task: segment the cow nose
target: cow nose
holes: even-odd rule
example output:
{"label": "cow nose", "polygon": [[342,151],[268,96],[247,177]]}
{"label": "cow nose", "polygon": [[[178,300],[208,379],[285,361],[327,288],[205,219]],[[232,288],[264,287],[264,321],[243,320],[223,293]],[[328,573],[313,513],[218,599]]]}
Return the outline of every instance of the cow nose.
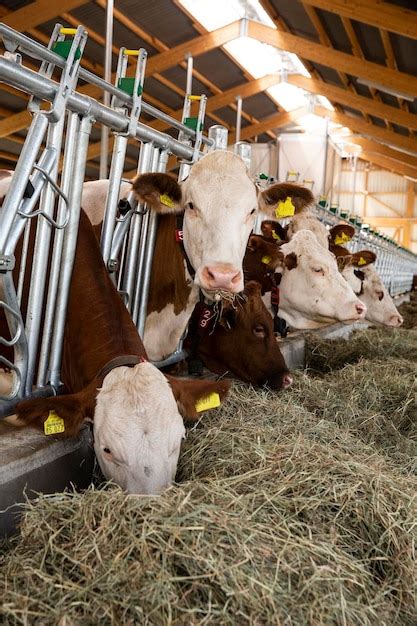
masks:
{"label": "cow nose", "polygon": [[363,303],[359,302],[355,304],[355,306],[356,310],[359,315],[360,318],[364,318],[366,313],[366,307]]}
{"label": "cow nose", "polygon": [[285,389],[289,387],[293,382],[293,377],[288,374],[286,375],[284,375],[282,382],[282,388]]}
{"label": "cow nose", "polygon": [[201,275],[202,287],[211,290],[219,289],[236,293],[242,290],[242,272],[233,267],[221,266],[207,266],[203,268]]}
{"label": "cow nose", "polygon": [[403,324],[403,320],[404,321],[402,316],[397,314],[390,317],[390,325],[395,327],[400,326]]}

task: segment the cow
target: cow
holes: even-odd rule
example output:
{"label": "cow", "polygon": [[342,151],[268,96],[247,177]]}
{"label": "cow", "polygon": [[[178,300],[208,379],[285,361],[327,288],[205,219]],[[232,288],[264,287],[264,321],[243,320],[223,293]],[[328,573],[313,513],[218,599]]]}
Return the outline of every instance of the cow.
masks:
{"label": "cow", "polygon": [[[339,265],[343,257],[343,263],[340,269],[343,276],[352,288],[355,293],[366,306],[367,310],[365,320],[380,325],[397,327],[401,325],[403,320],[386,288],[375,269],[374,263],[377,255],[370,251],[362,250],[352,255],[344,246],[355,234],[355,229],[352,225],[340,223],[329,230],[311,213],[307,212],[296,215],[287,226],[284,235],[289,240],[301,229],[311,230],[322,247],[328,249],[339,259]],[[267,222],[262,225],[262,230],[271,240],[274,229],[278,230],[279,226],[273,226],[273,222]]]}
{"label": "cow", "polygon": [[[86,418],[93,418],[95,453],[105,476],[114,480],[129,493],[158,494],[174,480],[184,430],[183,415],[185,420],[192,421],[197,417],[196,401],[214,393],[224,399],[229,387],[228,381],[182,380],[164,375],[148,361],[145,349],[130,316],[108,274],[90,221],[82,210],[68,305],[61,374],[66,395],[23,400],[16,405],[15,425],[31,425],[43,429],[53,411],[63,423],[63,436],[75,436]],[[5,318],[0,318],[0,335],[5,336]]]}
{"label": "cow", "polygon": [[232,375],[245,382],[260,386],[266,386],[274,390],[284,389],[290,386],[293,380],[287,368],[275,337],[272,319],[261,297],[261,285],[253,280],[245,284],[245,288],[240,297],[236,298],[234,302],[225,302],[219,319],[213,329],[210,325],[206,332],[199,333],[198,323],[202,318],[205,323],[204,314],[208,309],[202,305],[202,317],[197,308],[198,316],[193,312],[185,345],[190,351],[190,359],[199,358],[208,369],[222,376]]}
{"label": "cow", "polygon": [[[147,203],[161,218],[181,214],[183,218],[182,230],[184,253],[174,239],[178,228],[175,218],[170,221],[159,219],[151,279],[149,304],[144,336],[144,343],[152,361],[160,361],[174,351],[186,327],[201,291],[207,301],[212,302],[224,292],[237,293],[243,291],[243,258],[256,215],[260,211],[276,218],[301,211],[312,203],[313,197],[309,189],[289,183],[279,183],[260,191],[252,180],[242,159],[232,152],[219,150],[208,153],[198,162],[194,164],[187,179],[179,184],[168,174],[159,173],[138,175],[133,181],[132,188],[139,200]],[[102,193],[102,208],[105,204],[106,181],[95,181],[97,194]],[[91,216],[93,223],[98,224],[104,216],[93,210]],[[126,188],[124,186],[119,196],[123,197]]]}
{"label": "cow", "polygon": [[292,329],[313,329],[337,321],[349,323],[363,319],[367,308],[358,298],[339,272],[335,257],[319,243],[314,233],[309,230],[300,230],[287,242],[278,245],[276,241],[262,235],[252,235],[249,240],[248,251],[244,264],[244,270],[248,280],[256,280],[262,284],[265,301],[267,302],[272,288],[279,285],[279,314]]}

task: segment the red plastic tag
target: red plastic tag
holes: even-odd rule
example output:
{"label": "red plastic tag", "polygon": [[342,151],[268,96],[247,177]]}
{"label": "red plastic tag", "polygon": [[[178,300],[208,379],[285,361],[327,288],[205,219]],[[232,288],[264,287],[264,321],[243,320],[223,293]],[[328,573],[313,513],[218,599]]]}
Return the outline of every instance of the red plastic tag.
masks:
{"label": "red plastic tag", "polygon": [[279,306],[280,296],[279,291],[279,287],[273,287],[271,290],[271,304],[278,306]]}
{"label": "red plastic tag", "polygon": [[182,242],[183,240],[183,230],[176,229],[175,234],[176,243],[177,242]]}

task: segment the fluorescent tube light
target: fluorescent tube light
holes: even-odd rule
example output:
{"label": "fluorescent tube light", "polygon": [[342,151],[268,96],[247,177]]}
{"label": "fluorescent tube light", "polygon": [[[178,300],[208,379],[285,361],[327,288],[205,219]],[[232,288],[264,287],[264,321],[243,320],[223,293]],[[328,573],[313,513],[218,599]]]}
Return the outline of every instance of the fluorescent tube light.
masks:
{"label": "fluorescent tube light", "polygon": [[394,89],[373,81],[359,78],[356,81],[360,84],[368,87],[373,88],[388,94],[401,98],[410,102],[414,101],[415,97],[411,95]]}

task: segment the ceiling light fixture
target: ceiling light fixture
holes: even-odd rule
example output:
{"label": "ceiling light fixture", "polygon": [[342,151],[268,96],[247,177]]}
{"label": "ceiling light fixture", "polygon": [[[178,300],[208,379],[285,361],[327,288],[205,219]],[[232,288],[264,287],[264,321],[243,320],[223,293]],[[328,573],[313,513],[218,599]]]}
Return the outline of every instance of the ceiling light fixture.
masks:
{"label": "ceiling light fixture", "polygon": [[394,89],[373,81],[359,78],[357,80],[358,84],[373,88],[388,94],[394,96],[401,98],[410,102],[414,101],[415,97],[411,95]]}

